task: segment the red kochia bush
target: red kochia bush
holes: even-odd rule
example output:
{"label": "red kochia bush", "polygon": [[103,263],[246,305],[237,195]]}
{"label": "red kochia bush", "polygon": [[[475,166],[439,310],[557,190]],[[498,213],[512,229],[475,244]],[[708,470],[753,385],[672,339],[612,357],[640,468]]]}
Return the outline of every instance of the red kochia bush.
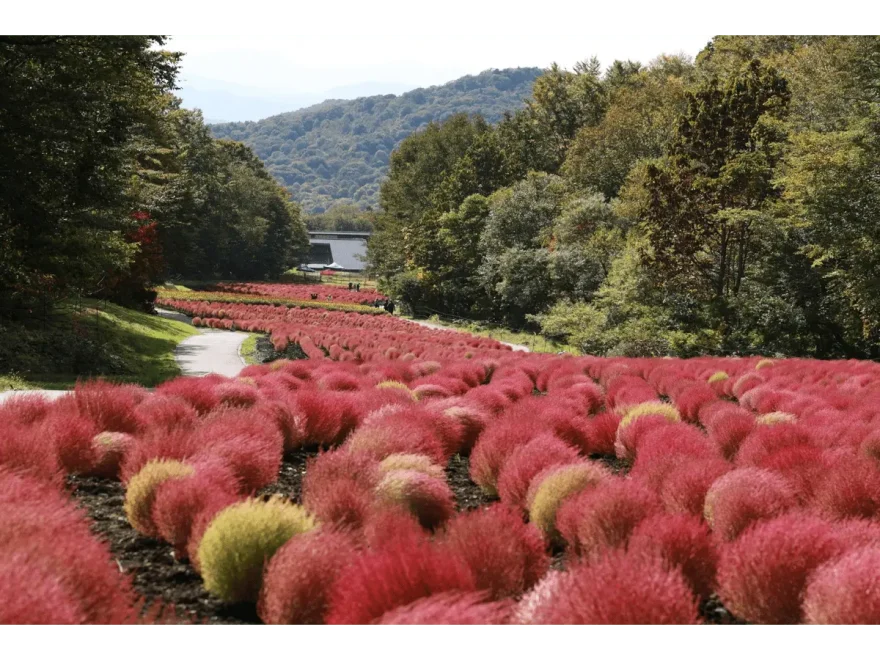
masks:
{"label": "red kochia bush", "polygon": [[156,389],[156,393],[173,397],[179,397],[191,405],[200,414],[206,414],[219,404],[219,396],[215,391],[216,383],[226,379],[206,377],[196,378],[189,377],[177,378],[159,385]]}
{"label": "red kochia bush", "polygon": [[0,429],[15,424],[30,425],[42,420],[50,410],[51,404],[44,396],[37,394],[15,394],[0,405]]}
{"label": "red kochia bush", "polygon": [[388,612],[422,598],[449,591],[475,591],[476,586],[473,574],[464,559],[453,553],[426,543],[404,542],[384,545],[381,550],[357,557],[339,576],[332,590],[329,610],[325,620],[328,624],[367,624]]}
{"label": "red kochia bush", "polygon": [[719,458],[717,450],[703,434],[693,426],[682,423],[667,424],[645,431],[639,446],[639,451],[630,473],[632,477],[641,480],[653,490],[657,490],[669,471],[680,465],[701,459]]}
{"label": "red kochia bush", "polygon": [[355,401],[349,393],[304,389],[296,392],[293,398],[303,417],[304,445],[311,446],[329,447],[340,444],[357,423]]}
{"label": "red kochia bush", "polygon": [[195,456],[210,456],[223,459],[233,469],[243,492],[254,492],[276,480],[283,455],[283,438],[278,428],[264,415],[255,410],[231,409],[221,409],[206,418],[194,431],[195,443],[201,448]]}
{"label": "red kochia bush", "polygon": [[461,593],[447,592],[420,599],[390,611],[373,621],[374,624],[385,625],[494,625],[506,623],[510,615],[512,606],[511,601],[486,601],[483,593]]}
{"label": "red kochia bush", "polygon": [[832,518],[871,518],[880,515],[880,466],[870,459],[864,458],[853,458],[845,460],[831,461],[815,489],[815,506],[825,515]]}
{"label": "red kochia bush", "polygon": [[526,508],[526,495],[533,478],[545,469],[551,466],[577,462],[581,457],[576,449],[550,433],[542,433],[529,442],[515,448],[503,465],[499,473],[497,489],[501,500],[510,505],[524,509]]}
{"label": "red kochia bush", "polygon": [[759,464],[760,468],[771,470],[785,477],[793,487],[801,503],[807,503],[812,500],[817,486],[825,477],[828,467],[828,459],[820,448],[807,445],[796,445],[785,447],[767,455]]}
{"label": "red kochia bush", "polygon": [[154,394],[145,398],[134,410],[138,418],[140,427],[168,431],[181,428],[191,428],[197,418],[197,411],[191,404],[184,399],[176,396]]}
{"label": "red kochia bush", "polygon": [[812,574],[806,590],[803,606],[806,623],[841,625],[880,625],[880,547],[865,547],[851,550],[836,560],[824,564]]}
{"label": "red kochia bush", "polygon": [[394,453],[420,453],[430,457],[435,463],[443,465],[448,459],[443,440],[434,423],[436,419],[425,411],[408,408],[401,410],[397,410],[369,419],[352,433],[345,445],[351,452],[367,454],[377,460],[381,460]]}
{"label": "red kochia bush", "polygon": [[498,503],[488,508],[460,514],[449,522],[441,539],[442,544],[464,558],[474,573],[477,589],[488,591],[494,600],[518,596],[536,584],[546,573],[549,568],[549,556],[545,553],[543,537],[534,526],[525,523],[515,509]]}
{"label": "red kochia bush", "polygon": [[735,457],[735,464],[742,466],[757,466],[769,455],[784,448],[796,446],[808,446],[812,443],[808,430],[797,424],[791,423],[779,423],[777,424],[759,424],[743,441]]}
{"label": "red kochia bush", "polygon": [[661,512],[656,495],[637,482],[628,479],[610,478],[592,487],[565,499],[557,511],[556,526],[572,554],[588,558],[598,556],[610,549],[624,547],[635,526],[647,517]]}
{"label": "red kochia bush", "polygon": [[257,607],[260,618],[267,624],[318,624],[323,622],[332,588],[337,576],[353,559],[358,549],[355,541],[350,533],[331,529],[316,529],[293,537],[274,554],[266,569]]}
{"label": "red kochia bush", "polygon": [[712,387],[706,384],[697,384],[686,388],[675,396],[674,402],[684,420],[691,422],[697,421],[701,409],[705,406],[717,400],[717,396]]}
{"label": "red kochia bush", "polygon": [[237,501],[237,494],[240,489],[233,470],[220,459],[205,459],[193,465],[194,475],[180,479],[170,479],[160,483],[156,489],[152,506],[152,518],[159,534],[165,541],[172,545],[179,556],[186,556],[186,550],[195,521],[204,510],[223,508]]}
{"label": "red kochia bush", "polygon": [[56,449],[51,440],[51,436],[46,435],[45,427],[41,425],[27,427],[12,425],[0,430],[0,468],[5,468],[9,470],[32,476],[61,485],[62,479],[62,473]]}
{"label": "red kochia bush", "polygon": [[323,522],[333,522],[359,526],[362,522],[373,499],[372,492],[381,477],[378,462],[369,455],[350,452],[344,449],[337,449],[319,455],[308,462],[302,484],[302,500],[305,507]]}
{"label": "red kochia bush", "polygon": [[403,469],[387,471],[376,488],[377,500],[384,505],[398,506],[414,515],[425,528],[432,529],[442,524],[454,514],[454,495],[445,480],[429,476],[420,471]]}
{"label": "red kochia bush", "polygon": [[699,517],[676,514],[660,514],[646,519],[639,523],[633,531],[629,539],[629,551],[635,554],[652,554],[661,557],[668,568],[679,568],[694,593],[703,598],[709,597],[715,588],[718,553],[715,542],[710,530]]}
{"label": "red kochia bush", "polygon": [[705,517],[715,533],[723,540],[732,541],[750,525],[760,520],[772,518],[786,512],[797,505],[795,492],[788,482],[781,476],[772,472],[755,468],[741,468],[730,472],[722,476],[712,484],[706,496],[704,510]]}
{"label": "red kochia bush", "polygon": [[665,474],[659,488],[660,499],[667,512],[674,513],[687,513],[702,517],[704,509],[706,495],[709,489],[714,482],[732,469],[732,465],[721,458],[703,458],[679,463]]}
{"label": "red kochia bush", "polygon": [[32,556],[25,554],[7,553],[0,553],[0,625],[70,625],[86,623],[86,618],[75,597],[65,586],[61,580]]}
{"label": "red kochia bush", "polygon": [[73,398],[80,413],[94,421],[98,428],[98,432],[105,431],[129,433],[136,433],[140,428],[138,416],[135,412],[136,405],[147,396],[146,391],[139,387],[127,385],[120,386],[101,381],[78,383],[73,393]]}
{"label": "red kochia bush", "polygon": [[121,464],[119,472],[121,481],[126,484],[135,475],[150,461],[156,459],[188,460],[196,454],[201,448],[194,433],[184,429],[177,431],[155,431],[139,439],[126,452]]}
{"label": "red kochia bush", "polygon": [[586,455],[601,455],[614,456],[615,452],[614,446],[617,430],[621,417],[613,412],[604,412],[588,419],[586,425],[586,431],[580,447],[582,452]]}
{"label": "red kochia bush", "polygon": [[75,603],[84,623],[105,624],[122,623],[133,616],[134,593],[128,579],[120,573],[107,547],[91,534],[88,521],[83,514],[56,492],[30,477],[20,476],[0,470],[0,499],[2,511],[0,518],[0,565],[36,565],[42,573],[52,575]]}
{"label": "red kochia bush", "polygon": [[832,523],[806,514],[794,513],[763,522],[744,532],[735,542],[722,545],[718,571],[719,594],[724,605],[732,614],[749,622],[760,624],[794,624],[801,620],[801,602],[806,583],[815,569],[835,556],[841,548]]}
{"label": "red kochia bush", "polygon": [[367,546],[373,550],[378,550],[387,545],[414,544],[427,541],[430,533],[425,529],[413,515],[401,509],[395,508],[372,508],[364,519],[361,531],[363,539]]}
{"label": "red kochia bush", "polygon": [[594,625],[696,624],[698,620],[697,601],[679,570],[667,568],[662,560],[656,556],[615,551],[604,555],[596,561],[575,567],[558,577],[553,577],[550,588],[542,593],[540,583],[536,588],[540,595],[538,602],[533,602],[527,594],[514,621],[520,623],[552,625],[568,624]]}
{"label": "red kochia bush", "polygon": [[756,421],[752,414],[736,405],[728,402],[717,402],[708,405],[701,409],[700,419],[708,431],[710,440],[714,442],[726,459],[731,459],[737,452],[743,441],[754,428]]}

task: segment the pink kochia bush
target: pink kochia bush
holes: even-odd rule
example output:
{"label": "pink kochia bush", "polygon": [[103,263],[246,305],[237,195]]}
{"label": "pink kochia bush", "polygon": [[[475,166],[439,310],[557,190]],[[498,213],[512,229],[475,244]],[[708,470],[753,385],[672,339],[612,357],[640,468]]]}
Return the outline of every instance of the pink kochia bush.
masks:
{"label": "pink kochia bush", "polygon": [[474,573],[477,589],[488,591],[493,600],[519,596],[537,583],[546,573],[549,568],[549,557],[546,553],[543,539],[536,528],[523,522],[521,515],[515,509],[497,503],[489,508],[459,514],[448,523],[441,538],[441,544],[464,558]]}
{"label": "pink kochia bush", "polygon": [[386,544],[380,550],[359,556],[339,574],[332,591],[329,608],[325,621],[331,624],[366,624],[374,621],[386,613],[420,599],[444,592],[471,592],[477,590],[473,573],[463,558],[452,552],[436,547],[429,543],[406,541]]}
{"label": "pink kochia bush", "polygon": [[550,573],[546,579],[547,584],[540,583],[520,601],[511,623],[554,625],[565,624],[626,625],[663,624],[685,625],[698,623],[697,599],[689,588],[679,569],[669,569],[659,557],[643,554],[634,554],[618,551],[607,553],[594,562],[576,566],[566,573]]}
{"label": "pink kochia bush", "polygon": [[321,521],[351,525],[357,527],[361,525],[374,498],[373,492],[381,477],[379,462],[368,455],[352,452],[341,448],[320,454],[308,462],[302,485],[302,499],[304,506]]}
{"label": "pink kochia bush", "polygon": [[806,623],[841,625],[880,625],[880,547],[868,546],[852,550],[835,560],[822,565],[812,574],[805,593],[803,607]]}
{"label": "pink kochia bush", "polygon": [[319,528],[291,538],[272,558],[266,569],[258,603],[258,611],[261,619],[267,624],[318,624],[323,622],[327,610],[330,593],[336,577],[354,558],[358,550],[355,537],[349,532],[330,529]]}
{"label": "pink kochia bush", "polygon": [[556,525],[567,546],[570,553],[587,558],[599,556],[608,550],[625,546],[632,531],[643,519],[662,512],[656,495],[636,481],[617,478],[609,478],[593,487],[578,493],[563,501],[557,512]]}
{"label": "pink kochia bush", "polygon": [[281,464],[283,449],[283,438],[280,430],[256,410],[222,409],[208,416],[194,431],[194,442],[199,448],[195,456],[214,457],[222,459],[233,469],[243,492],[251,493],[275,481]]}
{"label": "pink kochia bush", "polygon": [[802,618],[801,607],[804,589],[814,570],[840,553],[841,539],[832,523],[807,514],[793,513],[760,523],[745,532],[734,542],[722,546],[718,571],[719,595],[726,608],[734,615],[748,622],[762,624],[791,624],[800,622]]}
{"label": "pink kochia bush", "polygon": [[645,519],[636,526],[629,538],[628,549],[633,553],[653,554],[660,557],[668,568],[679,568],[694,593],[703,598],[708,598],[715,588],[718,557],[716,542],[708,527],[699,517],[679,514],[659,514]]}
{"label": "pink kochia bush", "polygon": [[493,625],[506,623],[511,613],[512,601],[485,601],[484,595],[480,592],[470,593],[443,592],[435,595],[420,599],[390,611],[373,621],[374,624],[385,625]]}
{"label": "pink kochia bush", "polygon": [[742,468],[727,473],[713,483],[705,497],[704,516],[713,530],[722,540],[729,541],[733,540],[749,526],[759,521],[780,515],[797,506],[796,494],[790,484],[781,476],[772,472],[755,468]]}
{"label": "pink kochia bush", "polygon": [[581,457],[576,449],[550,433],[545,433],[514,449],[499,471],[497,490],[502,502],[522,509],[526,509],[526,496],[533,478],[545,469],[555,465],[560,465],[577,462]]}
{"label": "pink kochia bush", "polygon": [[[128,577],[120,573],[107,547],[91,534],[88,521],[83,512],[52,486],[40,480],[0,469],[0,566],[4,567],[0,575],[0,589],[5,597],[0,603],[0,622],[30,624],[71,623],[114,624],[132,622],[136,619],[135,596]],[[41,605],[31,608],[37,595],[45,597]],[[16,584],[26,587],[20,593],[13,590]]]}

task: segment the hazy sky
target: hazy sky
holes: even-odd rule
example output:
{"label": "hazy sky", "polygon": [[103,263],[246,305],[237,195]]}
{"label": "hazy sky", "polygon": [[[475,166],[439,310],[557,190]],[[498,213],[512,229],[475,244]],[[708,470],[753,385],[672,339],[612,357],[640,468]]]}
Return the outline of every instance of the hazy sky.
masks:
{"label": "hazy sky", "polygon": [[605,67],[615,59],[631,59],[646,62],[661,53],[684,52],[693,56],[709,41],[711,35],[613,36],[567,35],[539,36],[502,35],[460,36],[413,35],[404,37],[390,35],[371,34],[363,36],[293,36],[287,37],[175,36],[169,46],[186,53],[182,71],[183,84],[207,85],[209,81],[223,82],[223,89],[257,89],[276,94],[303,94],[318,93],[337,87],[372,82],[403,84],[414,87],[439,84],[487,69],[526,66],[544,67],[555,61],[568,67],[595,54]]}

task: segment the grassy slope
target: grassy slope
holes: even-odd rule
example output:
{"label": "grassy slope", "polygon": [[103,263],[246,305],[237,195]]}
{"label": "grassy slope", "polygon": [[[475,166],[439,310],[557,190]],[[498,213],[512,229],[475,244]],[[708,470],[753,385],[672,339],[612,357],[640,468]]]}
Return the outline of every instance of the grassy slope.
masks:
{"label": "grassy slope", "polygon": [[478,336],[486,337],[503,342],[523,345],[529,348],[531,352],[542,353],[553,353],[564,352],[574,355],[580,355],[578,349],[572,346],[550,340],[539,334],[513,331],[499,326],[493,326],[475,322],[465,323],[453,323],[444,321],[435,315],[426,320],[447,328],[466,332]]}
{"label": "grassy slope", "polygon": [[[82,308],[62,304],[49,322],[5,326],[5,353],[0,354],[4,367],[0,376],[0,390],[29,388],[60,389],[72,387],[78,378],[101,376],[111,380],[153,386],[180,374],[172,353],[177,344],[198,331],[183,323],[146,314],[101,301],[86,301]],[[67,353],[79,351],[83,354],[72,360]]]}
{"label": "grassy slope", "polygon": [[256,343],[261,334],[257,333],[258,334],[250,334],[246,340],[241,344],[240,351],[241,356],[248,365],[260,364],[260,362],[257,358],[256,353]]}

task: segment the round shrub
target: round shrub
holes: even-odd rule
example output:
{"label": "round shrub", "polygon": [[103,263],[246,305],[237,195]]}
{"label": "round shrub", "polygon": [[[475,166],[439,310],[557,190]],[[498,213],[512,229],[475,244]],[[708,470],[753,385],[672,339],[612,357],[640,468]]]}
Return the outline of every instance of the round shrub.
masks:
{"label": "round shrub", "polygon": [[454,514],[454,495],[445,480],[430,477],[422,472],[411,470],[393,470],[386,473],[376,488],[377,495],[380,500],[403,508],[413,514],[425,528],[432,529],[443,523]]}
{"label": "round shrub", "polygon": [[476,590],[474,576],[464,559],[449,551],[425,542],[413,542],[410,538],[384,545],[377,551],[357,556],[339,576],[332,590],[329,610],[324,622],[331,624],[360,625],[370,623],[386,613],[424,598],[444,592],[472,592]]}
{"label": "round shrub", "polygon": [[500,499],[509,505],[526,509],[526,496],[532,481],[537,474],[551,466],[575,463],[581,459],[576,449],[550,433],[544,433],[523,445],[516,447],[504,463],[499,473],[497,488]]}
{"label": "round shrub", "polygon": [[732,471],[722,476],[714,482],[707,492],[704,507],[704,517],[717,535],[725,541],[732,541],[749,526],[758,521],[778,516],[797,506],[797,499],[793,488],[782,476],[769,471],[756,468],[740,468]]}
{"label": "round shrub", "polygon": [[636,481],[611,477],[566,499],[558,508],[556,525],[570,552],[585,558],[595,558],[610,549],[624,547],[635,526],[647,517],[661,512],[656,496]]}
{"label": "round shrub", "polygon": [[[595,561],[575,567],[557,578],[552,578],[549,587],[542,591],[539,598],[533,599],[527,594],[514,619],[515,623],[550,625],[640,625],[663,624],[682,625],[698,623],[697,601],[679,570],[667,568],[660,557],[616,551],[605,554]],[[541,584],[535,590],[542,590]]]}
{"label": "round shrub", "polygon": [[391,454],[380,462],[379,466],[381,471],[385,473],[396,470],[411,470],[423,473],[427,476],[437,479],[445,479],[446,474],[444,469],[440,466],[433,463],[430,458],[422,454]]}
{"label": "round shrub", "polygon": [[550,559],[545,550],[543,538],[535,527],[525,523],[515,509],[499,504],[487,508],[459,514],[448,523],[441,538],[441,543],[465,559],[474,573],[477,589],[488,591],[495,600],[511,597],[517,597],[536,584],[546,573],[549,568]]}
{"label": "round shrub", "polygon": [[126,452],[136,443],[136,439],[130,434],[119,432],[102,432],[94,437],[92,441],[94,461],[87,474],[108,478],[116,478],[122,461]]}
{"label": "round shrub", "polygon": [[496,625],[506,623],[510,615],[512,605],[511,601],[486,601],[483,593],[465,593],[444,592],[418,600],[385,613],[372,623],[380,625]]}
{"label": "round shrub", "polygon": [[817,568],[810,578],[804,597],[803,607],[805,622],[812,624],[851,625],[880,625],[880,546],[853,549],[840,557]]}
{"label": "round shrub", "polygon": [[559,542],[559,537],[556,526],[556,515],[558,509],[565,499],[585,489],[593,487],[611,475],[597,463],[582,462],[572,464],[552,467],[548,468],[534,478],[527,499],[530,521],[537,526],[547,540],[551,542]]}
{"label": "round shrub", "polygon": [[260,591],[264,567],[279,548],[295,535],[310,530],[314,525],[314,520],[303,508],[276,496],[268,501],[250,499],[228,507],[216,515],[207,527],[198,548],[199,563],[206,590],[224,602],[256,602]]}
{"label": "round shrub", "polygon": [[727,609],[736,616],[751,623],[762,624],[792,624],[800,622],[802,617],[801,606],[803,593],[812,572],[839,552],[840,544],[832,523],[807,514],[791,513],[759,524],[747,530],[733,542],[722,545],[718,569],[719,596]]}
{"label": "round shrub", "polygon": [[664,476],[659,488],[659,494],[661,502],[666,511],[672,513],[685,513],[702,517],[704,509],[706,494],[714,482],[732,469],[732,465],[720,458],[705,458],[680,463],[671,468]]}
{"label": "round shrub", "polygon": [[338,530],[318,528],[295,536],[285,543],[271,559],[266,569],[258,603],[258,614],[266,624],[319,624],[323,622],[328,607],[330,593],[337,576],[352,560],[359,548],[351,534]]}
{"label": "round shrub", "polygon": [[825,515],[833,519],[854,518],[870,518],[880,516],[880,467],[869,459],[861,458],[833,461],[825,471],[815,489],[814,505]]}
{"label": "round shrub", "polygon": [[125,496],[124,509],[129,522],[134,529],[145,536],[158,537],[158,531],[152,519],[152,508],[157,488],[162,483],[171,479],[181,479],[191,476],[194,472],[194,468],[190,465],[179,461],[158,459],[149,461],[127,484]]}
{"label": "round shrub", "polygon": [[628,461],[633,461],[638,451],[638,444],[647,431],[665,425],[680,422],[680,416],[677,410],[671,405],[656,401],[649,401],[633,407],[622,419],[617,429],[615,443],[615,453],[618,458]]}
{"label": "round shrub", "polygon": [[708,598],[715,589],[718,552],[712,533],[702,519],[693,515],[670,514],[660,514],[645,519],[636,526],[629,539],[628,550],[635,554],[652,554],[661,558],[669,569],[679,568],[693,592],[702,598]]}

